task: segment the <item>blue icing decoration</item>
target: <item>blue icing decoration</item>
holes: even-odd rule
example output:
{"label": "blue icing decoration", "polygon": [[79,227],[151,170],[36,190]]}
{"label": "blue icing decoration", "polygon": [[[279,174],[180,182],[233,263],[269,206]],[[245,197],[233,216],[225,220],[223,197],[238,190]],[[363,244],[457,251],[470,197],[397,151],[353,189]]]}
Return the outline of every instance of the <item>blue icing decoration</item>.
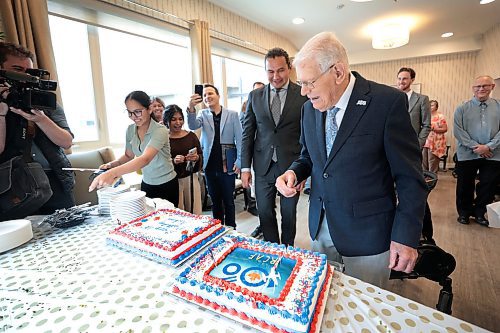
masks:
{"label": "blue icing decoration", "polygon": [[291,313],[286,310],[282,310],[284,311],[281,311],[281,316],[286,319],[290,319],[292,317]]}
{"label": "blue icing decoration", "polygon": [[261,302],[257,302],[257,308],[261,310],[265,310],[267,306],[263,303]]}
{"label": "blue icing decoration", "polygon": [[214,288],[210,285],[206,285],[206,287],[205,287],[208,292],[212,292]]}
{"label": "blue icing decoration", "polygon": [[277,308],[274,306],[272,306],[268,308],[268,312],[272,315],[276,315],[278,312]]}
{"label": "blue icing decoration", "polygon": [[210,275],[230,282],[254,292],[260,293],[271,298],[278,298],[292,272],[296,264],[296,260],[282,257],[277,267],[274,267],[279,256],[278,255],[255,251],[237,247],[225,257],[223,261],[210,272]]}
{"label": "blue icing decoration", "polygon": [[223,293],[222,289],[218,288],[215,289],[215,293],[217,296],[221,296]]}
{"label": "blue icing decoration", "polygon": [[300,322],[300,317],[296,314],[294,314],[293,317],[293,321],[296,322]]}
{"label": "blue icing decoration", "polygon": [[234,298],[234,294],[231,292],[227,292],[226,294],[227,298],[231,300],[232,299]]}
{"label": "blue icing decoration", "polygon": [[204,283],[200,283],[199,287],[202,291],[203,290],[206,288],[206,284]]}
{"label": "blue icing decoration", "polygon": [[239,295],[237,299],[238,302],[240,303],[244,303],[245,301],[245,297],[243,295]]}

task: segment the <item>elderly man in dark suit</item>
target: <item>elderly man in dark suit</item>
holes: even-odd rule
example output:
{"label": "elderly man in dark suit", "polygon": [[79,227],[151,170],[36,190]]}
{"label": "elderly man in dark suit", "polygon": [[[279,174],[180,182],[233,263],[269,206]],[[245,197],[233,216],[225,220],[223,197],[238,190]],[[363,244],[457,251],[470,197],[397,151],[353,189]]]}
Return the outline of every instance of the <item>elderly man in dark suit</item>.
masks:
{"label": "elderly man in dark suit", "polygon": [[253,160],[255,175],[255,194],[257,203],[260,225],[265,240],[293,246],[296,232],[296,207],[299,197],[298,193],[290,197],[282,197],[280,202],[282,222],[281,227],[281,240],[279,233],[275,209],[275,203],[277,192],[275,185],[276,178],[284,172],[299,155],[301,148],[299,143],[300,131],[300,111],[302,106],[307,99],[300,94],[300,87],[289,80],[291,65],[287,52],[280,48],[273,48],[265,56],[266,70],[269,82],[264,88],[250,92],[243,122],[242,149],[242,160],[241,178],[243,187],[248,188],[251,183],[251,174],[250,169]]}
{"label": "elderly man in dark suit", "polygon": [[428,96],[417,93],[411,89],[411,84],[414,82],[416,75],[415,71],[411,68],[407,67],[403,67],[398,71],[397,82],[397,87],[407,95],[409,106],[408,110],[410,117],[412,126],[418,137],[420,148],[422,149],[431,130],[431,119],[430,104]]}
{"label": "elderly man in dark suit", "polygon": [[310,196],[309,227],[313,250],[326,253],[329,259],[344,263],[346,273],[384,288],[390,276],[390,269],[411,272],[415,264],[427,191],[422,172],[420,151],[416,134],[412,129],[408,113],[408,102],[405,95],[393,88],[367,80],[357,73],[350,71],[346,50],[333,33],[323,32],[310,39],[297,54],[294,62],[301,85],[301,93],[309,98],[302,111],[301,138],[302,150],[300,156],[285,173],[277,179],[276,186],[285,197],[296,195],[298,183],[310,176],[312,183]]}

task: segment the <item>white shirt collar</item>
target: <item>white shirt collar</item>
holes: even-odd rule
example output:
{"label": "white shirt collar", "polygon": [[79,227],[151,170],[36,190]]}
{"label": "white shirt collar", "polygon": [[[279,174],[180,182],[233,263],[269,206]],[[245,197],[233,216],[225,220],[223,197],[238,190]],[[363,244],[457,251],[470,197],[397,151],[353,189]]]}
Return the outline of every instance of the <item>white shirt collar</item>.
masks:
{"label": "white shirt collar", "polygon": [[413,90],[411,89],[407,92],[406,92],[408,100],[409,101],[413,92]]}
{"label": "white shirt collar", "polygon": [[[290,80],[288,80],[286,84],[282,87],[280,88],[281,90],[279,91],[287,90],[290,82]],[[271,89],[274,93],[275,91],[275,87],[270,84]]]}
{"label": "white shirt collar", "polygon": [[356,79],[354,75],[351,73],[349,73],[349,81],[348,85],[346,89],[335,106],[336,107],[342,110],[346,110],[348,105],[349,100],[351,96]]}

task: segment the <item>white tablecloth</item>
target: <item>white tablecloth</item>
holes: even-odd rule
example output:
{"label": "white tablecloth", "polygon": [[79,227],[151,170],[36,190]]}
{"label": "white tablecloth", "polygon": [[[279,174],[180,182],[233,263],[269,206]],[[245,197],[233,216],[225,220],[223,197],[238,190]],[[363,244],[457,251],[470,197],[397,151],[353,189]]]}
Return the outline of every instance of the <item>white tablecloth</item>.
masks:
{"label": "white tablecloth", "polygon": [[[238,323],[168,294],[164,290],[179,269],[168,267],[138,256],[107,246],[105,242],[106,233],[114,226],[107,219],[95,217],[79,226],[68,229],[36,230],[34,238],[29,243],[0,255],[0,331],[41,332],[171,332],[254,332],[252,328]],[[336,272],[329,295],[321,332],[487,332],[478,327],[340,273]]]}

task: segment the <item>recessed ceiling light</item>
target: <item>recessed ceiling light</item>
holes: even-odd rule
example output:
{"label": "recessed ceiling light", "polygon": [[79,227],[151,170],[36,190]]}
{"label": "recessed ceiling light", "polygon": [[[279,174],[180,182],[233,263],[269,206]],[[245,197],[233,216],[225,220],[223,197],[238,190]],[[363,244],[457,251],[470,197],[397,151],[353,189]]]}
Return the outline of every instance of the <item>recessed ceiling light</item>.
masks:
{"label": "recessed ceiling light", "polygon": [[445,34],[444,32],[441,36],[441,37],[446,38],[450,37],[454,35],[453,32],[446,32]]}
{"label": "recessed ceiling light", "polygon": [[487,4],[492,2],[496,0],[480,0],[480,4],[482,5],[483,4]]}
{"label": "recessed ceiling light", "polygon": [[305,22],[305,19],[300,17],[297,17],[293,19],[292,22],[292,23],[297,25],[302,24]]}

